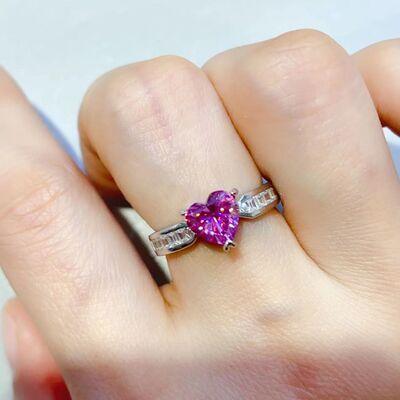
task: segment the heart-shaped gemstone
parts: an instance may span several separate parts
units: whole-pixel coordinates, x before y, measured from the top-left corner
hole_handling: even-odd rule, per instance
[[[223,246],[228,242],[232,242],[238,230],[239,218],[239,213],[238,206],[233,195],[225,191],[220,190],[211,193],[208,198],[206,204],[198,203],[192,204],[186,211],[185,216],[188,227],[200,238],[210,243]]]

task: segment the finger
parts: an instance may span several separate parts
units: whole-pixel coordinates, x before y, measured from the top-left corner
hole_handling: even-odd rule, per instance
[[[93,189],[51,138],[42,123],[17,87],[5,73],[0,72],[0,146],[2,150],[0,163],[0,262],[9,280],[49,346],[51,351],[67,378],[75,373],[74,383],[85,379],[85,369],[78,374],[75,368],[98,358],[96,344],[102,346],[104,357],[110,354],[112,348],[124,342],[133,344],[144,336],[147,328],[159,327],[164,314],[164,303],[148,272],[122,231]],[[136,327],[135,332],[125,330],[127,321]]]
[[[7,303],[3,312],[3,321],[4,339],[6,354],[13,370],[14,382],[14,389],[15,397],[20,400],[41,400],[45,399],[64,400],[70,399],[69,393],[58,367],[30,317],[26,312],[21,303],[15,299]]]
[[[91,89],[86,97],[81,110],[80,127],[86,163],[90,176],[100,186],[107,188],[103,178],[109,175],[113,178],[127,200],[155,230],[175,223],[181,219],[178,211],[197,201],[204,201],[210,192],[217,189],[246,191],[260,185],[261,177],[246,149],[234,129],[217,95],[203,72],[187,61],[176,57],[165,57],[120,68],[102,77]],[[174,285],[166,286],[163,290],[168,302],[175,304],[178,296],[185,299],[204,299],[215,304],[223,301],[223,295],[216,298],[215,293],[221,294],[223,282],[230,281],[228,293],[233,296],[232,274],[244,274],[249,281],[256,276],[260,282],[271,281],[271,273],[283,274],[277,266],[284,262],[280,246],[283,241],[290,248],[286,253],[289,258],[301,251],[282,217],[274,211],[262,220],[241,225],[237,248],[228,255],[201,243],[169,259]],[[269,257],[273,272],[261,261]],[[268,243],[268,257],[262,249]],[[237,286],[246,284],[237,278]]]
[[[399,39],[393,39],[374,44],[356,53],[353,57],[357,65],[363,76],[376,107],[381,121],[383,125],[388,127],[395,132],[400,133],[400,117],[399,113],[400,105],[400,43]]]
[[[358,285],[364,285],[372,280],[359,280],[360,274],[371,273],[377,278],[373,283],[379,285],[398,271],[397,233],[400,225],[399,190],[397,178],[375,109],[361,76],[348,55],[333,40],[318,32],[305,30],[289,33],[272,40],[226,52],[208,62],[205,69],[223,100],[233,121],[261,171],[272,178],[282,196],[286,218],[305,250],[320,266],[330,274]]]

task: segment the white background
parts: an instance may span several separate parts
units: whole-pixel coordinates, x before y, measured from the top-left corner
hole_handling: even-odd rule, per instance
[[[272,37],[285,31],[299,28],[310,27],[324,31],[332,36],[348,50],[352,52],[372,42],[388,38],[400,37],[400,0],[369,1],[365,0],[278,0],[209,0],[205,1],[181,0],[164,1],[82,0],[0,0],[0,63],[13,74],[35,105],[41,109],[59,128],[74,147],[78,149],[76,118],[80,100],[88,85],[100,74],[119,65],[164,54],[176,54],[186,57],[200,65],[214,54],[227,48]],[[0,347],[0,399],[11,399],[11,378]],[[0,307],[12,292],[0,276]]]

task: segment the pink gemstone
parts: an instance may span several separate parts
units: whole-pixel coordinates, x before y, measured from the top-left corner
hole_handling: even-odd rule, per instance
[[[198,203],[193,204],[186,210],[186,221],[189,228],[200,238],[208,242],[222,246],[228,241],[233,241],[237,231],[239,222],[239,213],[237,204],[233,195],[225,191],[220,190],[210,193],[206,204]]]

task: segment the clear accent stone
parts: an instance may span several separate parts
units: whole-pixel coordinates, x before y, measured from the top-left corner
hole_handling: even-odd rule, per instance
[[[238,200],[239,210],[240,214],[251,217],[259,215],[263,210],[263,209],[271,204],[276,201],[278,197],[273,188],[269,188],[253,196],[249,195],[244,195]]]
[[[192,242],[195,235],[188,227],[183,227],[178,230],[165,235],[167,242],[164,246],[168,248],[168,250],[172,250],[176,248],[186,244],[187,243]]]
[[[192,243],[195,238],[195,234],[186,226],[177,229],[170,232],[164,233],[158,237],[151,240],[154,250],[158,253],[162,254],[165,250],[172,251],[177,249],[189,243]]]

